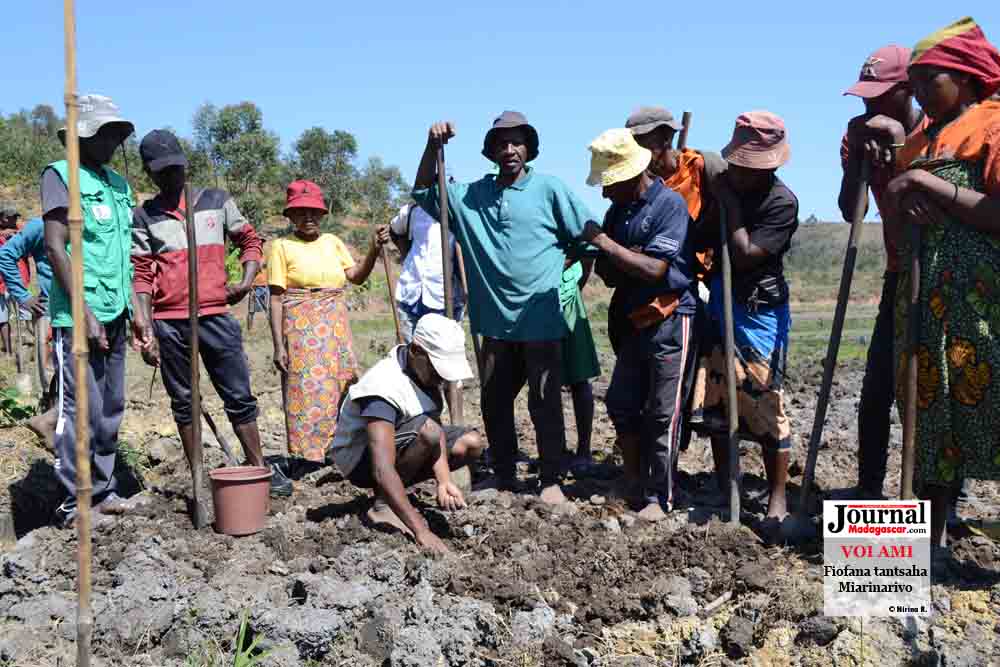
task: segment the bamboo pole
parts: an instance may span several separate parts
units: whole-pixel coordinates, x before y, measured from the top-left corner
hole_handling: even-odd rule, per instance
[[[35,317],[32,321],[32,326],[35,343],[35,365],[40,389],[41,403],[47,407],[51,398],[49,395],[49,381],[46,370],[45,363],[46,340],[45,329],[45,323],[48,319],[44,317]]]
[[[187,238],[190,346],[190,371],[193,456],[190,462],[192,478],[192,521],[195,528],[200,529],[208,524],[208,517],[202,500],[204,464],[201,419],[199,335],[198,271],[197,238],[194,217],[194,203],[189,185],[185,184],[184,190],[186,233]]]
[[[868,203],[868,186],[871,175],[871,162],[866,159],[862,161],[859,183],[859,192],[852,214],[850,234],[843,267],[835,313],[824,366],[824,372],[816,407],[801,489],[799,513],[806,514],[817,461],[819,447],[825,422],[847,308],[858,249],[858,244]]]
[[[911,224],[910,231],[911,260],[909,301],[907,310],[906,357],[907,368],[904,401],[903,441],[901,471],[901,498],[905,500],[914,499],[913,481],[915,457],[916,418],[917,406],[918,364],[917,354],[921,323],[921,314],[919,302],[921,274],[922,229],[921,225]]]
[[[92,484],[90,452],[88,377],[88,349],[83,290],[84,276],[82,230],[83,224],[80,197],[80,159],[77,121],[78,117],[78,104],[76,90],[76,50],[74,0],[64,0],[65,76],[66,131],[65,135],[68,169],[68,218],[72,272],[71,299],[73,326],[72,348],[74,359],[75,395],[75,437],[78,551],[77,667],[89,667],[93,622],[91,599],[91,567],[92,563],[91,518]]]
[[[397,344],[401,345],[404,344],[404,338],[402,332],[393,292],[393,282],[390,264],[388,258],[386,247],[382,246],[380,253],[383,266],[386,277],[387,284],[388,300],[394,323],[396,335]]]
[[[442,270],[446,318],[454,319],[454,308],[452,287],[453,279],[453,270],[448,209],[447,177],[445,171],[444,147],[440,146],[437,152],[437,165],[440,215]],[[452,425],[460,424],[463,420],[463,407],[461,401],[461,395],[455,382],[448,382],[447,389],[450,409],[449,414]]]

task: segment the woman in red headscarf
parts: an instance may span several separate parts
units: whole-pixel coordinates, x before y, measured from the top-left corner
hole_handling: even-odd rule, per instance
[[[915,95],[932,122],[924,131],[911,135],[896,157],[900,173],[887,187],[892,212],[905,224],[924,226],[920,248],[906,244],[900,250],[901,268],[896,308],[897,397],[903,395],[906,326],[905,318],[912,280],[919,280],[921,316],[917,353],[918,367],[915,485],[932,503],[932,544],[943,544],[948,500],[966,478],[1000,480],[1000,182],[1000,102],[990,98],[1000,87],[1000,54],[970,17],[928,36],[914,47],[908,72]],[[915,250],[920,253],[920,276],[912,276],[908,259]]]
[[[388,228],[384,226],[375,229],[365,259],[356,264],[346,245],[335,235],[321,232],[320,222],[329,213],[320,187],[311,181],[299,180],[288,185],[285,215],[292,223],[293,235],[273,241],[268,266],[268,279],[271,295],[271,328],[274,346],[274,364],[281,373],[289,455],[315,462],[323,462],[327,448],[335,433],[341,396],[351,382],[356,379],[356,361],[343,291],[347,281],[359,285],[366,281],[374,267],[381,248],[389,239]]]

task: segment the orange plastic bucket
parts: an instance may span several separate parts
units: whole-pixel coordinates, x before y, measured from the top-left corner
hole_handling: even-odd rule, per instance
[[[264,527],[269,506],[269,494],[272,471],[265,467],[242,466],[218,468],[209,472],[215,512],[215,529],[221,533],[234,536],[250,535],[261,531]]]

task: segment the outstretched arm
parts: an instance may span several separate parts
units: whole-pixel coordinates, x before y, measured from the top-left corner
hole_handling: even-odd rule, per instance
[[[428,139],[417,172],[413,189],[426,189],[432,185],[437,174],[437,150],[448,142],[456,134],[454,124],[449,121],[442,121],[433,124],[428,132]]]

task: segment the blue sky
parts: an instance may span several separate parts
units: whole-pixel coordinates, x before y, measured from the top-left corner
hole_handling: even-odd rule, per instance
[[[924,36],[970,12],[993,41],[1000,40],[1000,2],[928,3],[857,2],[815,3],[785,1],[737,5],[661,2],[643,6],[586,0],[549,2],[357,2],[306,0],[290,3],[256,0],[140,2],[77,0],[79,90],[110,95],[135,122],[139,135],[167,124],[188,134],[192,112],[205,100],[221,105],[251,99],[263,109],[266,126],[280,134],[285,149],[302,130],[315,125],[350,131],[358,138],[361,158],[377,154],[411,180],[431,121],[454,120],[459,134],[446,152],[450,171],[460,180],[474,180],[491,167],[479,154],[482,136],[495,116],[504,109],[523,110],[541,134],[541,153],[536,166],[569,182],[599,214],[606,208],[598,190],[584,185],[589,163],[587,144],[603,130],[622,125],[629,112],[639,104],[662,104],[678,115],[687,108],[694,113],[689,145],[718,151],[727,141],[737,114],[751,109],[769,109],[786,119],[793,158],[781,175],[800,198],[802,219],[813,213],[824,219],[838,218],[839,140],[848,119],[863,109],[858,99],[840,95],[855,79],[867,53],[889,42],[911,45]],[[57,0],[4,3],[5,35],[0,44],[0,61],[5,64],[0,111],[8,112],[46,102],[61,110],[63,83],[62,3]]]

